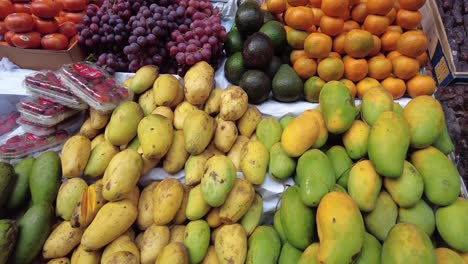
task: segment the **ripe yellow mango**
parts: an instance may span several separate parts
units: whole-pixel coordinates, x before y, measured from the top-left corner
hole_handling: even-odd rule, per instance
[[[318,121],[314,114],[306,111],[292,120],[286,127],[283,131],[281,138],[281,143],[283,148],[288,155],[292,157],[299,157],[313,145],[316,141],[319,135],[320,131],[320,126]]]
[[[365,212],[369,212],[373,210],[376,206],[377,198],[380,192],[382,184],[382,180],[375,170],[374,166],[372,164],[369,160],[363,160],[358,162],[351,168],[348,183],[348,190],[349,194],[354,200],[358,205],[361,211]]]

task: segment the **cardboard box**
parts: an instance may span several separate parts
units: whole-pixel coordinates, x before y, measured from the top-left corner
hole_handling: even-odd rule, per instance
[[[463,83],[468,83],[468,72],[462,72],[457,69],[453,59],[452,50],[450,47],[444,25],[435,0],[428,0],[425,5],[421,8],[422,18],[421,24],[424,32],[429,40],[429,48],[428,46],[429,57],[433,66],[433,74],[439,87],[443,87],[450,84]]]
[[[70,49],[61,51],[55,51],[39,49],[20,49],[15,47],[5,46],[0,46],[0,57],[6,57],[21,68],[26,69],[39,70],[43,70],[47,69],[52,70],[57,70],[64,64],[81,61],[85,59],[85,51],[84,53],[76,43]]]

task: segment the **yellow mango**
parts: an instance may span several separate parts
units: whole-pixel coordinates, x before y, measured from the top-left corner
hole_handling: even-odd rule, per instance
[[[219,113],[220,109],[221,99],[222,90],[218,88],[212,90],[208,99],[205,104],[204,109],[204,111],[211,115]]]
[[[220,208],[219,214],[222,222],[228,224],[236,223],[237,221],[241,219],[244,214],[248,211],[255,197],[255,191],[253,185],[249,181],[242,179],[237,178],[232,189],[227,198],[225,202]]]
[[[169,242],[170,232],[168,226],[160,226],[153,224],[147,229],[145,231],[142,238],[141,245],[141,263],[146,264],[155,263],[155,261],[164,248]]]
[[[184,190],[182,184],[178,180],[171,178],[166,178],[157,185],[153,193],[153,204],[158,206],[153,206],[154,223],[158,225],[163,225],[167,224],[173,220],[176,214],[182,203],[183,198],[184,194]]]
[[[183,186],[184,190],[184,194],[182,202],[180,207],[175,216],[172,223],[177,225],[179,224],[183,224],[186,220],[187,218],[186,213],[188,201],[189,194],[191,189],[189,186],[185,185]]]
[[[169,150],[173,140],[173,135],[174,133],[171,121],[167,118],[161,115],[158,114],[154,115],[149,115],[143,118],[138,125],[138,138],[140,139],[142,151],[144,156],[149,159],[158,159],[163,157]]]
[[[240,135],[242,135],[246,137],[250,137],[256,129],[257,126],[262,119],[262,115],[258,108],[253,105],[249,105],[246,111],[242,117],[237,121],[237,125]]]
[[[184,243],[185,231],[186,226],[184,225],[172,225],[170,228],[170,234],[169,243],[176,242],[177,242]]]
[[[211,246],[209,246],[207,253],[204,258],[202,262],[202,264],[218,264],[220,263],[218,257],[217,257],[215,248],[212,244]]]
[[[363,95],[361,107],[361,116],[364,121],[370,126],[374,124],[380,114],[386,111],[393,111],[393,96],[385,89],[381,87],[377,86],[370,89]]]
[[[158,264],[164,264],[168,263],[175,264],[189,264],[189,257],[187,249],[182,243],[178,242],[174,242],[165,246],[157,258],[155,263]]]
[[[283,131],[281,138],[281,143],[283,148],[288,155],[292,157],[299,157],[306,151],[315,144],[320,132],[320,126],[315,115],[307,111],[294,118],[286,127]]]
[[[144,113],[140,106],[136,103],[132,101],[128,101],[121,104],[113,111],[108,124],[106,128],[107,136],[108,141],[114,145],[119,146],[127,144],[137,135],[137,129],[139,125],[140,120],[144,117]]]
[[[185,150],[184,133],[182,130],[175,130],[173,138],[172,143],[168,151],[165,156],[163,163],[163,168],[167,173],[171,174],[175,174],[183,168],[188,157],[187,151]]]
[[[116,239],[105,248],[102,255],[101,262],[106,262],[111,256],[113,254],[117,252],[125,251],[131,253],[136,259],[139,264],[140,260],[140,252],[137,246],[136,245],[129,236],[125,235],[123,235]]]
[[[245,262],[247,253],[247,236],[244,230],[241,225],[237,224],[230,225],[226,225],[221,227],[217,233],[215,237],[215,242],[214,244],[217,257],[218,257],[219,263],[224,264],[242,264]]]
[[[71,260],[71,264],[99,264],[101,259],[101,251],[91,251],[85,250],[85,248],[81,245],[79,245],[75,250],[72,255]]]
[[[209,204],[205,201],[203,197],[202,188],[201,184],[199,184],[191,189],[188,196],[187,205],[186,215],[189,220],[197,220],[201,218],[208,213],[208,212],[211,208]]]
[[[241,158],[242,150],[249,140],[249,138],[245,136],[241,135],[239,135],[236,140],[234,144],[231,148],[227,155],[231,160],[234,164],[236,167],[237,171],[241,171],[240,166],[240,162]]]
[[[91,151],[91,143],[89,139],[85,137],[80,135],[76,135],[68,139],[64,145],[62,151],[61,161],[62,165],[62,175],[67,178],[72,178],[81,176],[85,168],[89,158]]]
[[[214,119],[206,113],[202,111],[197,109],[188,115],[184,123],[183,127],[185,142],[185,148],[187,152],[193,155],[197,155],[203,152],[207,147],[210,143],[215,131],[216,127],[216,123]]]
[[[269,157],[269,151],[263,143],[259,141],[254,141],[250,140],[244,147],[241,153],[240,168],[243,173],[244,177],[252,183],[258,185],[263,183],[265,179],[268,167]]]
[[[80,228],[73,228],[69,221],[64,221],[55,228],[49,236],[45,242],[42,252],[42,256],[46,259],[57,258],[64,257],[70,253],[80,242],[84,229]]]
[[[370,128],[366,123],[360,120],[354,120],[350,128],[342,135],[342,139],[344,147],[345,147],[349,157],[355,160],[359,159],[363,157],[367,154],[368,143],[368,139]]]
[[[361,211],[365,212],[369,212],[373,210],[376,206],[377,198],[380,192],[382,185],[382,180],[375,170],[372,164],[369,160],[363,160],[358,162],[351,168],[349,176],[348,185],[348,191],[350,196],[352,197],[359,207]]]

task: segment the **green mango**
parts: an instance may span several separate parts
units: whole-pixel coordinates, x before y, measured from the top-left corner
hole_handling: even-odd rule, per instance
[[[392,178],[384,177],[384,185],[386,189],[393,199],[400,207],[407,208],[414,206],[421,198],[424,190],[424,185],[423,178],[417,170],[412,164],[405,160],[404,163],[404,167],[402,175],[398,178]]]
[[[454,203],[445,207],[439,207],[436,211],[435,216],[437,229],[440,235],[445,242],[452,248],[458,251],[463,252],[468,252],[468,240],[466,239],[468,236],[468,230],[467,226],[468,218],[468,201],[464,198],[459,197]]]
[[[248,249],[246,261],[246,264],[260,264],[267,263],[276,264],[278,260],[280,254],[281,246],[281,241],[278,234],[273,227],[269,226],[258,226],[250,236],[248,240]]]
[[[298,263],[299,260],[303,252],[299,250],[287,242],[283,245],[278,262],[278,264],[283,264]]]
[[[393,106],[394,104],[393,97],[387,90],[379,86],[377,86],[370,89],[363,95],[361,107],[361,117],[369,126],[373,126],[373,125],[380,115],[382,113],[388,111],[393,111]]]
[[[203,197],[207,204],[213,207],[218,207],[222,205],[225,201],[234,184],[236,178],[237,172],[236,168],[232,161],[227,157],[223,155],[215,155],[207,160],[205,167],[203,176],[201,180],[201,189]]]
[[[203,259],[207,252],[209,246],[210,238],[210,228],[208,224],[205,220],[195,220],[197,221],[192,221],[187,224],[185,230],[184,240],[184,244],[187,248],[189,253],[190,263],[200,263]]]
[[[353,161],[351,159],[348,155],[346,149],[342,146],[337,145],[328,149],[326,153],[327,156],[331,162],[335,171],[336,180],[339,185],[346,189],[347,189],[350,170],[353,165]]]
[[[29,189],[29,179],[33,165],[35,161],[34,157],[30,157],[22,160],[14,166],[14,170],[17,176],[17,178],[12,187],[12,191],[8,200],[7,205],[8,210],[16,210],[28,200],[30,196]]]
[[[280,119],[279,121],[282,128],[284,130],[289,123],[294,119],[294,116],[290,115],[286,115],[281,118]]]
[[[40,155],[36,160],[33,165],[29,179],[29,185],[33,204],[47,203],[52,204],[56,199],[59,188],[61,184],[61,163],[59,155],[55,152],[49,151]]]
[[[16,221],[7,219],[1,219],[0,222],[0,248],[2,249],[0,252],[0,263],[7,263],[7,261],[11,254],[16,242],[18,233],[18,227]]]
[[[295,172],[297,163],[295,159],[291,157],[289,157],[282,147],[281,143],[279,142],[273,145],[270,150],[269,169],[269,174],[276,179],[281,180],[285,180],[292,176]]]
[[[447,126],[444,119],[444,124],[442,132],[440,134],[433,143],[432,145],[438,149],[443,153],[447,155],[454,151],[454,145],[449,134]]]
[[[319,96],[319,103],[321,106],[321,111],[323,115],[327,129],[330,133],[337,134],[341,134],[348,130],[355,118],[356,110],[354,104],[354,100],[346,86],[342,83],[338,81],[330,81],[324,85]]]
[[[88,187],[87,183],[83,179],[79,178],[72,178],[63,182],[60,187],[57,195],[56,210],[56,215],[67,221],[70,220],[76,208],[78,203],[81,202],[82,194]]]
[[[394,102],[393,107],[393,111],[399,115],[402,116],[403,114],[403,108],[400,103],[396,102]]]
[[[8,163],[2,162],[0,162],[0,215],[2,215],[3,211],[6,209],[4,205],[6,204],[8,200],[14,184],[16,180],[15,178],[16,178],[14,167]]]
[[[256,194],[253,202],[249,209],[240,220],[240,224],[242,225],[246,232],[248,236],[252,234],[252,233],[259,224],[262,218],[263,214],[263,202],[262,197],[258,194]]]
[[[287,238],[284,229],[282,225],[281,216],[281,212],[280,208],[278,208],[275,213],[273,222],[275,230],[276,230],[280,238],[283,245],[286,243],[287,243]]]
[[[367,231],[381,241],[385,241],[390,230],[396,223],[398,213],[398,209],[395,203],[387,192],[383,191],[378,196],[376,205],[374,210],[364,216],[364,220],[366,227]]]
[[[365,231],[364,238],[363,247],[354,264],[368,264],[381,263],[381,252],[382,246],[378,240],[373,236]]]
[[[267,118],[262,119],[258,125],[257,124],[256,133],[257,139],[264,144],[267,149],[270,150],[272,146],[276,143],[280,142],[283,129],[280,123],[275,119],[271,117],[267,117]]]
[[[398,223],[411,223],[417,226],[422,230],[429,236],[432,236],[433,232],[434,232],[436,223],[435,222],[435,216],[432,208],[428,204],[423,201],[425,200],[419,200],[413,207],[407,208],[399,208],[398,219]]]

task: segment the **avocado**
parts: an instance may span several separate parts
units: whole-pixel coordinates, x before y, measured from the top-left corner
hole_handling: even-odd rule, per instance
[[[271,89],[271,81],[267,74],[259,70],[248,70],[243,74],[241,79],[238,85],[247,93],[248,97],[249,103],[254,104],[259,104],[267,100],[269,96]]]
[[[267,66],[270,62],[273,56],[273,44],[270,38],[265,34],[260,32],[256,32],[247,39],[244,44],[242,53],[245,63],[248,68],[257,69],[261,69]]]
[[[267,35],[272,41],[274,48],[276,54],[280,54],[283,50],[286,45],[286,32],[283,25],[280,22],[276,21],[269,21],[260,28],[259,32],[261,32]]]
[[[239,29],[234,28],[232,29],[231,29],[227,35],[225,46],[225,49],[228,56],[230,56],[235,53],[238,52],[242,51],[243,45],[243,40],[241,35],[238,30]]]
[[[235,22],[239,31],[243,36],[247,36],[253,33],[258,31],[258,30],[263,24],[263,14],[257,2],[253,0],[247,0],[238,7],[235,18]]]
[[[267,11],[262,9],[261,12],[262,10],[263,16],[263,24],[264,24],[270,21],[275,20],[275,18],[273,14]]]
[[[224,67],[224,73],[227,80],[233,84],[238,85],[241,78],[246,69],[245,68],[245,64],[241,52],[237,52],[227,59],[225,64]]]
[[[273,96],[277,101],[284,102],[292,102],[298,100],[302,96],[303,90],[303,83],[301,79],[290,66],[286,64],[282,64],[272,80],[272,88]]]
[[[275,56],[273,56],[271,61],[269,65],[267,67],[265,71],[270,78],[271,79],[273,79],[274,76],[280,67],[283,63],[281,59],[279,57]]]

